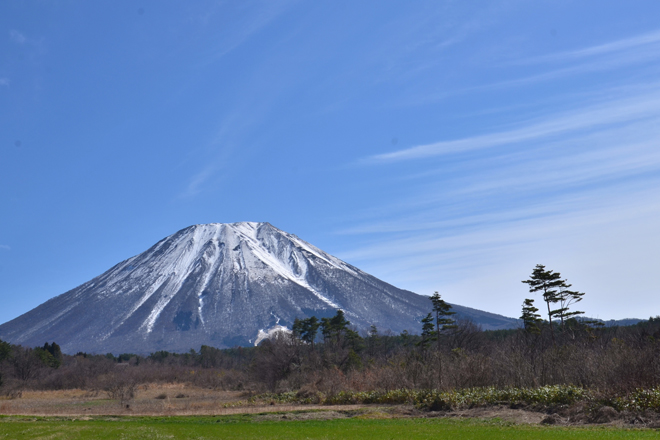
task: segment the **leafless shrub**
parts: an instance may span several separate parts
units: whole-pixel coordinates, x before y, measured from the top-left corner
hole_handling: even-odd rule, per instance
[[[118,402],[123,406],[135,398],[137,393],[139,384],[136,379],[135,375],[130,371],[123,371],[121,372],[113,372],[104,376],[100,380],[101,387],[107,394],[110,399],[119,401]]]

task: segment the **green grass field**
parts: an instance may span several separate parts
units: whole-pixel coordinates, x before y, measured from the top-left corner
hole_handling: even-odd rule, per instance
[[[0,439],[191,439],[361,439],[522,439],[659,439],[659,430],[638,430],[603,427],[571,428],[516,425],[497,420],[468,420],[411,418],[399,419],[361,419],[256,421],[254,415],[239,416],[205,417],[137,417],[99,418],[91,420],[70,420],[58,418],[10,417],[0,417]]]

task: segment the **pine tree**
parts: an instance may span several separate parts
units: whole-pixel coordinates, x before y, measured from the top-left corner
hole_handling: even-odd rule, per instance
[[[316,338],[320,324],[318,320],[314,315],[306,320],[305,327],[305,331],[306,341],[311,344],[312,349],[314,349],[314,342]]]
[[[320,324],[318,320],[315,316],[309,317],[311,318],[303,319],[295,318],[292,328],[292,331],[295,337],[311,345],[313,351],[314,347],[314,344],[318,331]]]
[[[569,311],[569,307],[573,304],[580,302],[585,294],[580,292],[567,290],[573,285],[567,284],[562,286],[557,294],[558,303],[560,307],[554,311],[556,316],[560,318],[562,328],[564,326],[566,320],[584,313],[583,311]]]
[[[303,320],[300,319],[296,317],[292,326],[292,333],[294,337],[299,339],[302,340],[303,338]]]
[[[434,319],[431,312],[426,317],[421,320],[422,325],[421,340],[417,345],[421,346],[423,348],[427,348],[433,340],[435,340],[437,335],[435,331]]]
[[[557,296],[558,290],[564,282],[561,279],[560,273],[555,273],[552,271],[546,271],[544,265],[537,264],[529,280],[521,281],[524,283],[528,284],[531,293],[539,292],[540,291],[547,306],[548,317],[553,343],[554,345],[554,332],[552,319],[554,315],[550,305],[557,302],[558,300]]]
[[[531,334],[540,334],[539,322],[542,322],[540,315],[536,313],[539,309],[534,306],[534,299],[525,299],[523,303],[522,310],[522,316],[520,317],[523,321],[525,331]]]
[[[530,293],[541,292],[543,298],[546,303],[548,312],[548,319],[551,331],[553,342],[555,342],[553,324],[553,317],[559,317],[562,329],[566,319],[584,313],[579,311],[569,312],[569,306],[582,300],[584,293],[567,290],[572,286],[565,280],[561,279],[561,273],[550,270],[546,270],[544,265],[537,264],[529,279],[521,282],[528,284]],[[559,303],[559,308],[553,310],[550,305]]]
[[[435,312],[435,320],[438,349],[440,349],[440,340],[439,336],[443,330],[444,331],[457,328],[453,319],[448,317],[455,314],[455,312],[451,311],[452,306],[441,299],[441,297],[437,291],[430,298],[433,305],[433,312]]]
[[[335,316],[331,318],[322,318],[320,325],[325,341],[332,339],[336,342],[340,341],[341,336],[346,334],[351,321],[346,320],[343,310],[338,309]]]
[[[10,359],[12,351],[11,348],[11,344],[2,340],[0,340],[0,362],[1,362],[7,359]]]
[[[332,327],[330,322],[330,318],[324,317],[321,320],[320,325],[321,333],[323,337],[323,342],[329,342],[332,335]]]
[[[380,345],[380,341],[379,334],[376,324],[371,324],[366,341],[369,355],[373,356],[377,350]]]

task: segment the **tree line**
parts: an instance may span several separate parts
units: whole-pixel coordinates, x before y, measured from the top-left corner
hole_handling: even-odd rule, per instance
[[[361,331],[351,324],[341,309],[332,317],[318,319],[314,316],[294,321],[291,333],[279,333],[255,347],[238,347],[223,349],[207,346],[184,353],[161,351],[145,355],[126,353],[118,355],[63,354],[57,344],[52,342],[36,348],[26,348],[0,341],[0,393],[18,396],[23,389],[89,389],[122,395],[118,390],[135,390],[135,384],[157,382],[184,382],[207,388],[253,392],[296,391],[313,395],[317,392],[331,394],[346,390],[357,391],[407,389],[455,389],[471,387],[535,387],[545,385],[567,384],[600,389],[604,392],[621,392],[660,386],[660,316],[631,326],[606,327],[579,318],[584,313],[571,309],[584,297],[584,293],[573,291],[570,284],[558,274],[538,264],[526,282],[531,292],[542,296],[547,319],[542,319],[532,299],[524,299],[520,329],[484,331],[476,323],[455,314],[437,291],[430,297],[429,313],[421,318],[419,331],[396,334],[379,330],[375,325]]]

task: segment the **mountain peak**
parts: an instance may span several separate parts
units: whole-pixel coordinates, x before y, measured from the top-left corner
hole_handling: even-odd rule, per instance
[[[118,264],[101,275],[15,319],[0,326],[0,338],[25,345],[40,345],[45,340],[56,340],[66,352],[148,352],[160,350],[186,351],[204,344],[219,347],[249,344],[275,326],[290,327],[295,318],[332,316],[340,308],[357,328],[368,328],[372,323],[383,330],[417,332],[419,319],[427,313],[430,306],[428,298],[398,289],[371,276],[304,241],[265,222],[195,224],[163,239],[144,252]],[[490,328],[511,325],[514,320],[488,314]],[[482,313],[457,306],[457,311],[466,315]]]

